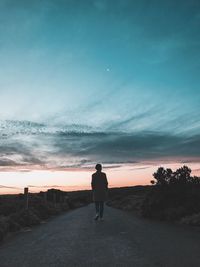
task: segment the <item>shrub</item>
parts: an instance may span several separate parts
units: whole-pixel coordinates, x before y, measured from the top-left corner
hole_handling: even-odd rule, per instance
[[[153,175],[156,180],[155,185],[152,186],[152,190],[147,195],[143,203],[142,208],[142,214],[147,217],[157,218],[163,220],[178,220],[184,216],[191,215],[195,213],[200,212],[200,178],[195,176],[193,178],[191,175],[191,169],[186,166],[183,166],[174,172],[170,169],[165,169],[162,167],[158,168],[158,170]]]
[[[156,182],[152,180],[151,183],[160,186],[173,185],[178,184],[180,185],[193,184],[197,185],[198,183],[200,186],[200,177],[194,176],[193,178],[191,175],[191,169],[187,166],[184,165],[184,166],[178,169],[174,172],[169,168],[165,169],[163,167],[159,167],[157,171],[153,174],[154,179],[155,177]]]

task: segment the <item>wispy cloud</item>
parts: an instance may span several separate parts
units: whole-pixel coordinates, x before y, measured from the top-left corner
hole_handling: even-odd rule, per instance
[[[0,189],[20,189],[22,188],[9,186],[4,185],[0,185]]]
[[[200,135],[176,135],[161,131],[138,131],[134,132],[108,131],[97,132],[92,130],[92,128],[88,128],[88,131],[81,131],[81,127],[75,130],[72,125],[72,131],[68,126],[67,130],[57,128],[57,130],[43,126],[35,133],[34,127],[30,124],[28,129],[26,124],[26,129],[24,133],[22,131],[18,134],[15,127],[15,133],[8,137],[4,137],[3,141],[0,145],[1,150],[0,155],[0,162],[1,170],[8,168],[20,167],[17,169],[27,171],[34,168],[43,169],[87,168],[91,168],[91,163],[100,162],[107,164],[107,167],[117,166],[121,164],[126,164],[132,162],[139,162],[159,160],[166,158],[189,158],[200,158],[199,144],[200,142]],[[25,133],[28,130],[29,134]]]

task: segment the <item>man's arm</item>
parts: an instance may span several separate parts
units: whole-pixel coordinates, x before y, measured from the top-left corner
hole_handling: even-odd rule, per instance
[[[95,180],[93,175],[92,174],[92,178],[91,185],[93,191],[95,188]]]
[[[108,182],[106,174],[105,175],[105,184],[107,190],[108,188]]]

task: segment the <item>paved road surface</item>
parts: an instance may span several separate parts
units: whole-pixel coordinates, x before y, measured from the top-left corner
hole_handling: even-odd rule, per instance
[[[72,211],[53,219],[47,223],[39,226],[32,229],[32,231],[20,233],[3,244],[0,248],[0,267],[62,267],[107,266],[156,267],[160,266],[171,267],[200,267],[200,229],[155,222],[141,219],[131,214],[112,208],[106,207],[105,212],[105,221],[96,223],[93,219],[94,214],[93,205],[89,205]]]

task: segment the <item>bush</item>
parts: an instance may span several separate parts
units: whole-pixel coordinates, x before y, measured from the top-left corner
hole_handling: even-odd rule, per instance
[[[153,175],[156,180],[155,185],[152,186],[152,190],[147,195],[143,203],[142,208],[142,213],[145,217],[149,217],[158,219],[163,220],[171,220],[175,221],[187,216],[200,212],[200,178],[191,176],[191,169],[186,166],[183,166],[174,172],[170,169],[165,169],[161,167]]]
[[[157,185],[157,186],[176,185],[174,184],[182,185],[191,184],[200,185],[200,177],[195,176],[191,176],[191,169],[187,166],[184,165],[184,166],[178,169],[174,172],[169,168],[165,169],[163,167],[159,167],[157,171],[157,172],[154,173],[153,176],[156,180],[156,182],[152,180],[151,183]]]
[[[11,220],[17,224],[23,227],[28,227],[39,224],[40,223],[40,219],[38,217],[35,213],[33,209],[26,209],[28,210],[23,210],[19,212],[12,215]]]
[[[20,224],[14,221],[12,217],[12,216],[8,218],[9,227],[9,231],[11,232],[15,232],[20,230],[21,228]]]

